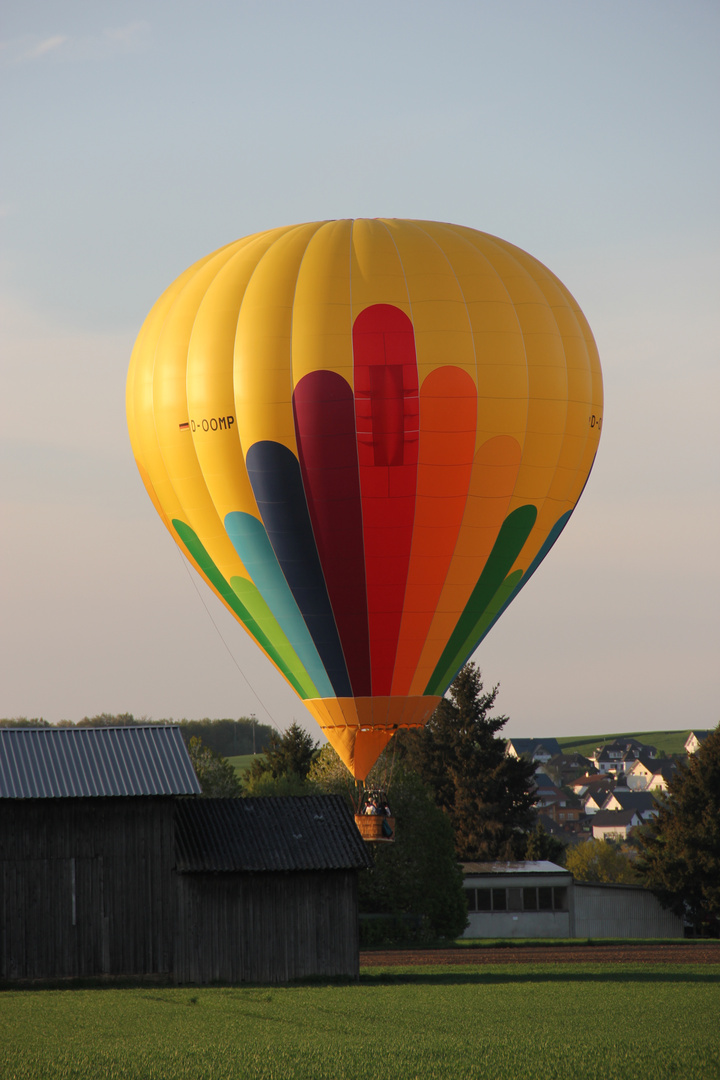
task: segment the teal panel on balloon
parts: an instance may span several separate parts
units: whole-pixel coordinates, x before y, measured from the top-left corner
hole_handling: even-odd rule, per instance
[[[226,532],[257,588],[313,681],[321,697],[333,697],[333,689],[312,639],[280,567],[262,522],[250,514],[236,511],[226,515],[224,523]]]

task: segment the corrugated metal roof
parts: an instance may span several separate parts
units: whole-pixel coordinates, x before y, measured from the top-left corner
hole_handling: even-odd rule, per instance
[[[463,862],[462,867],[465,875],[524,875],[531,874],[535,875],[546,874],[570,874],[565,868],[546,860],[539,860],[535,861],[525,861]]]
[[[186,872],[217,871],[284,871],[365,868],[374,864],[341,795],[318,796],[179,800],[175,808],[176,861],[178,870]]]
[[[178,726],[150,725],[146,726],[66,728],[0,728],[0,798],[43,798],[177,795],[200,794],[200,788]]]

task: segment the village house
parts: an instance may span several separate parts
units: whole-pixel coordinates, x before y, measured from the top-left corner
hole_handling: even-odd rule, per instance
[[[509,757],[522,758],[543,764],[561,752],[559,744],[555,738],[537,739],[529,738],[507,739],[505,751]]]
[[[563,792],[550,779],[540,768],[534,774],[533,781],[536,797],[536,806],[542,808],[557,799],[563,796]]]
[[[590,757],[590,759],[600,773],[612,773],[618,776],[625,775],[630,772],[635,761],[642,755],[646,757],[657,757],[656,748],[648,744],[644,744],[633,738],[625,738],[623,739],[615,739],[597,747]]]
[[[658,803],[651,791],[635,791],[615,789],[606,798],[600,809],[604,811],[634,810],[645,822],[657,816],[659,811]]]
[[[600,791],[588,792],[582,801],[582,805],[584,813],[589,816],[593,816],[601,810],[607,797],[607,792],[604,790]]]
[[[573,844],[583,838],[583,823],[588,820],[582,813],[576,821],[566,821],[561,824],[545,812],[539,812],[537,821],[547,835],[559,839],[564,845]],[[587,833],[589,837],[589,827]]]
[[[592,818],[592,834],[594,839],[613,841],[626,840],[633,829],[639,826],[642,822],[642,818],[637,811],[630,809],[626,810],[599,810]]]
[[[677,769],[677,763],[671,759],[665,758],[658,758],[654,759],[641,756],[634,764],[626,779],[627,785],[630,790],[638,791],[667,790],[668,781]]]
[[[595,785],[599,785],[609,790],[612,786],[612,778],[598,774],[594,769],[592,773],[588,772],[574,780],[568,785],[575,795],[579,797],[585,796],[591,789]]]
[[[591,767],[589,759],[577,752],[569,754],[562,754],[555,755],[544,764],[544,769],[546,773],[554,783],[561,787],[568,786]]]
[[[561,798],[547,801],[544,806],[542,813],[548,817],[557,824],[566,827],[577,823],[586,815],[581,803],[577,802],[572,802],[563,795]]]
[[[628,772],[626,776],[626,784],[630,790],[643,791],[647,789],[648,783],[654,773],[659,759],[654,759],[642,752]]]
[[[691,732],[685,742],[684,748],[688,756],[695,754],[710,733],[710,730],[697,730]]]
[[[599,810],[607,797],[614,789],[615,785],[614,778],[606,775],[599,775],[595,777],[587,778],[587,782],[571,786],[578,793],[585,813],[594,814]]]
[[[660,792],[668,791],[669,787],[669,782],[677,770],[677,763],[672,760],[666,760],[658,763],[658,766],[649,779],[647,785],[647,790],[651,791]]]

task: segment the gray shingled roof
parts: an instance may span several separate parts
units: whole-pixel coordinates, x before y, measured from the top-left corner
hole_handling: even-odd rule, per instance
[[[507,740],[507,744],[512,744],[517,754],[532,756],[538,748],[542,748],[549,754],[554,756],[561,753],[561,748],[556,738],[549,738],[540,739],[532,738],[511,738]]]
[[[606,801],[615,798],[623,810],[634,810],[640,813],[649,810],[658,808],[658,803],[653,793],[649,791],[631,791],[616,790],[609,793]]]
[[[319,796],[178,800],[175,809],[176,863],[180,872],[225,871],[288,871],[363,868],[373,866],[372,860],[341,795]]]
[[[200,788],[178,726],[151,725],[147,726],[64,728],[0,728],[0,798],[44,798],[181,795],[200,794]]]
[[[592,818],[592,823],[593,827],[610,827],[615,826],[626,827],[632,825],[634,818],[640,819],[640,813],[634,809],[622,809],[620,810],[599,810]]]

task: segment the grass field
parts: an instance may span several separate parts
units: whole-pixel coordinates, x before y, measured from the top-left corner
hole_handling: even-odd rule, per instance
[[[359,984],[298,986],[287,988],[151,988],[9,991],[0,994],[0,1076],[5,1080],[141,1080],[416,1080],[647,1080],[710,1080],[720,1077],[720,1041],[716,1030],[720,1011],[720,967],[696,965],[547,965],[532,965],[366,969]]]
[[[564,753],[578,752],[586,756],[598,746],[614,739],[632,738],[655,747],[660,752],[664,754],[684,754],[684,743],[690,733],[690,729],[680,730],[648,732],[627,732],[612,734],[603,734],[591,736],[584,735],[579,737],[560,737],[556,740]]]
[[[227,759],[232,765],[236,772],[242,780],[242,775],[246,770],[250,768],[255,757],[265,757],[261,754],[255,755],[249,754],[247,755],[242,755],[232,756]]]

